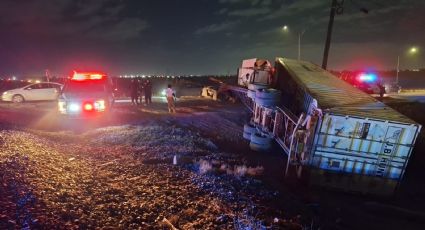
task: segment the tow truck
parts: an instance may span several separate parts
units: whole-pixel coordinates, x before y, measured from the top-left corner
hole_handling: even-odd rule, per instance
[[[113,88],[112,80],[105,74],[100,72],[80,72],[74,71],[70,79],[65,84],[60,94],[58,101],[58,112],[62,115],[73,118],[88,118],[109,113],[114,103]]]

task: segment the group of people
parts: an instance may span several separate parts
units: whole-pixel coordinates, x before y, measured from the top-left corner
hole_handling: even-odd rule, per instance
[[[144,95],[146,105],[150,105],[152,102],[152,84],[150,80],[144,80],[146,81],[133,79],[131,82],[130,89],[131,102],[135,105],[138,105],[143,103],[143,97]]]
[[[152,84],[150,80],[144,80],[146,81],[133,79],[131,82],[130,87],[130,91],[131,101],[133,105],[137,105],[142,104],[143,100],[143,95],[145,98],[145,104],[149,106],[152,102]],[[175,97],[176,97],[171,85],[169,84],[166,90],[166,96],[168,107],[168,109],[170,113],[174,113],[176,112],[175,107]]]

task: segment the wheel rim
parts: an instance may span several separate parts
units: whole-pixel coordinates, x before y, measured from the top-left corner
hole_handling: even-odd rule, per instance
[[[13,102],[17,103],[21,103],[23,101],[23,97],[21,96],[14,96],[13,98]]]

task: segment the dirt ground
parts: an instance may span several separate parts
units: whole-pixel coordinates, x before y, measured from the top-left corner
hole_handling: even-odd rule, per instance
[[[133,106],[128,103],[118,103],[109,120],[61,120],[54,115],[54,103],[0,104],[0,196],[0,229],[30,228],[37,229],[59,228],[64,229],[92,228],[123,229],[170,229],[174,226],[179,229],[405,229],[422,229],[425,223],[425,187],[423,167],[424,158],[422,154],[425,144],[423,136],[419,139],[401,187],[395,196],[390,198],[369,197],[303,185],[286,181],[284,177],[285,156],[278,147],[267,153],[257,153],[250,150],[246,141],[242,137],[243,124],[249,120],[249,113],[242,105],[216,102],[197,98],[184,98],[177,103],[177,114],[168,114],[164,101],[158,100],[151,106]],[[406,115],[414,115],[417,109],[423,109],[424,104],[414,104],[407,106],[405,102],[387,101]],[[418,122],[422,122],[423,117],[417,115]]]

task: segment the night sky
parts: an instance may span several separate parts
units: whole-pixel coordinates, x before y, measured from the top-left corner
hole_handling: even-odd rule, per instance
[[[321,65],[331,0],[127,0],[56,0],[1,0],[0,5],[0,77],[8,76],[43,75],[45,69],[49,69],[53,75],[64,75],[74,69],[89,70],[102,70],[112,75],[135,74],[234,74],[242,59],[257,57],[273,60],[277,55],[297,59],[298,32],[305,31],[302,37],[302,58]],[[394,69],[399,54],[401,69],[425,67],[425,0],[344,0],[344,14],[336,16],[328,67],[335,70],[371,68],[384,70]],[[406,51],[412,46],[418,47],[419,52],[410,56]],[[358,9],[363,8],[369,9],[369,14],[365,14]],[[282,31],[282,25],[288,25],[289,31]]]

